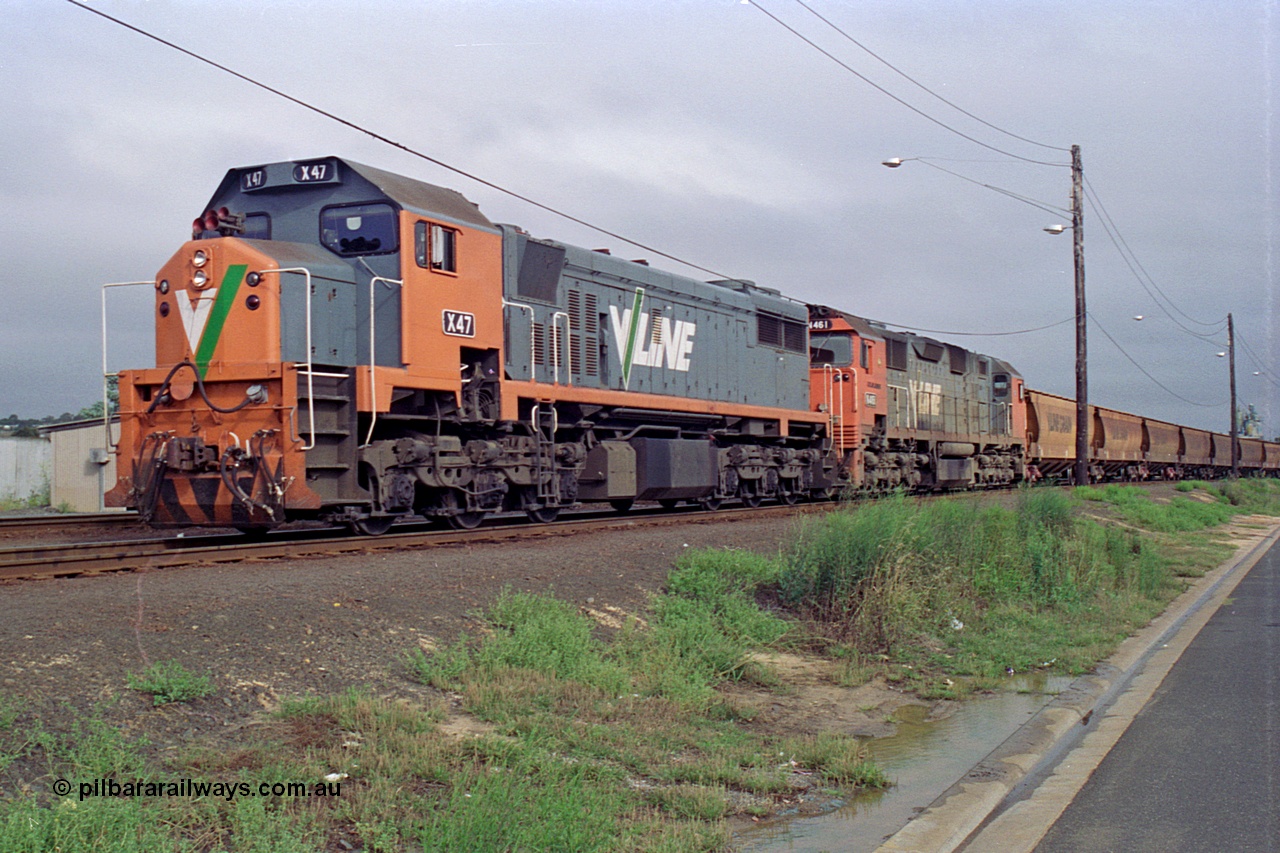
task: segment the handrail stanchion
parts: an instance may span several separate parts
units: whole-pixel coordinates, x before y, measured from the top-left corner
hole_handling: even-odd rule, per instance
[[[108,360],[107,335],[108,331],[107,316],[107,288],[138,286],[145,285],[156,286],[155,279],[146,281],[116,282],[103,284],[101,292],[102,365],[103,377],[103,402],[104,450],[109,453],[117,446],[111,439],[110,429],[109,378],[113,376],[118,377],[119,373],[108,373]]]
[[[314,389],[313,385],[314,369],[314,360],[312,340],[312,299],[313,293],[310,269],[302,267],[270,269],[258,271],[258,275],[293,273],[305,276],[306,296],[305,327],[305,370],[307,377],[308,407],[308,421],[310,428],[310,442],[304,442],[302,450],[306,451],[315,447]],[[283,291],[283,279],[279,284]],[[296,436],[297,440],[301,441],[301,436]]]
[[[380,282],[389,288],[395,286],[403,287],[404,281],[375,275],[370,278],[369,290],[370,302],[370,355],[369,374],[371,419],[369,428],[363,448],[371,443],[377,419],[376,388],[376,351],[375,318],[376,311],[375,298],[375,284]]]
[[[559,321],[563,317],[565,329],[564,348],[568,360],[566,366],[566,385],[572,386],[572,353],[570,316],[565,312],[557,311],[552,313],[552,343],[554,351],[554,384],[559,384],[560,350]]]

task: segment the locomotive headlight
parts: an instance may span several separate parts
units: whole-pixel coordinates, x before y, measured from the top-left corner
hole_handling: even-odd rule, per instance
[[[192,257],[192,263],[197,268],[203,267],[208,261],[208,254],[203,250],[197,250]]]
[[[208,275],[202,270],[197,270],[194,274],[192,280],[193,285],[198,289],[202,289],[208,284]]]

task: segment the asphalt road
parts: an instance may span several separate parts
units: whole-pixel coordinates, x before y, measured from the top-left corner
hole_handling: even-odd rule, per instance
[[[1036,849],[1037,853],[1220,851],[1238,853],[1280,850],[1280,548],[1278,544],[1257,563],[1182,655],[1156,693]]]

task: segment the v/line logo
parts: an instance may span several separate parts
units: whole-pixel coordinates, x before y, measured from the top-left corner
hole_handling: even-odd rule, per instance
[[[204,377],[222,332],[223,327],[245,275],[247,264],[238,264],[229,266],[220,286],[201,293],[192,294],[182,288],[176,291],[175,298],[192,357],[202,378]]]
[[[628,387],[632,365],[662,367],[688,373],[690,367],[690,357],[697,327],[695,322],[661,317],[655,328],[651,329],[651,315],[643,310],[644,288],[637,288],[632,307],[620,311],[616,305],[609,305],[611,326],[620,356],[624,388]]]

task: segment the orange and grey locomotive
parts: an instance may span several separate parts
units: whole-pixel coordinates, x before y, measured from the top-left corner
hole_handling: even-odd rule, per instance
[[[334,157],[231,170],[193,226],[192,236],[155,277],[156,367],[120,373],[120,481],[108,497],[111,505],[135,507],[153,525],[221,525],[259,531],[293,519],[322,518],[378,534],[399,517],[416,514],[471,528],[490,512],[517,510],[544,522],[580,502],[607,502],[622,510],[638,499],[718,505],[723,499],[791,501],[828,491],[839,482],[825,414],[810,410],[807,307],[746,281],[696,281],[603,253],[536,238],[513,226],[494,224],[459,193]]]

